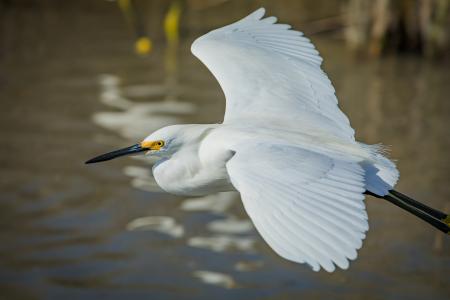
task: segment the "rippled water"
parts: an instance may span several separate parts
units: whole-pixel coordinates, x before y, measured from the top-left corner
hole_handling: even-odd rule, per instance
[[[251,4],[239,5],[236,1],[220,6],[186,12],[182,19],[181,41],[167,47],[161,29],[153,28],[155,50],[147,58],[137,57],[132,51],[133,36],[114,2],[92,1],[81,4],[49,5],[31,4],[12,6],[3,11],[3,40],[0,74],[1,119],[0,184],[0,299],[43,299],[65,297],[69,299],[122,299],[126,297],[157,299],[313,299],[449,299],[450,244],[448,238],[389,204],[373,198],[367,199],[370,230],[358,258],[347,271],[313,273],[308,267],[288,262],[275,255],[255,232],[243,209],[237,194],[227,193],[196,198],[182,198],[162,193],[151,178],[150,161],[128,158],[88,167],[83,164],[85,160],[99,153],[135,143],[157,128],[168,124],[218,122],[223,115],[224,101],[219,86],[205,68],[188,51],[194,37],[220,24],[225,24],[255,8]],[[402,176],[398,189],[425,201],[435,207],[450,211],[450,139],[449,64],[423,61],[416,57],[386,58],[380,61],[369,61],[356,58],[330,35],[312,35],[325,60],[325,68],[334,82],[342,108],[349,116],[360,140],[370,143],[382,142],[392,146],[391,156],[397,159]],[[271,11],[302,28],[296,14],[273,1]],[[164,8],[149,14],[149,18],[161,18]]]

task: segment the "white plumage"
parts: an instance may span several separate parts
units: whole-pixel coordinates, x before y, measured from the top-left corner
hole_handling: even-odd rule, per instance
[[[363,146],[354,141],[354,132],[346,116],[338,107],[334,89],[329,79],[320,67],[322,59],[312,43],[300,32],[291,30],[289,25],[274,23],[278,20],[274,17],[263,18],[265,10],[261,8],[238,22],[213,31],[197,39],[192,46],[192,51],[208,68],[218,80],[226,96],[226,111],[223,124],[228,125],[237,132],[251,131],[250,127],[269,128],[263,133],[248,133],[248,138],[228,145],[236,154],[225,164],[233,186],[241,193],[244,206],[262,237],[278,254],[287,259],[308,264],[316,271],[321,267],[330,272],[334,270],[334,264],[344,269],[348,267],[348,259],[356,258],[356,249],[360,248],[368,227],[363,194],[366,189],[380,195],[386,194],[399,178],[395,165],[378,153],[376,147]],[[229,133],[221,135],[223,139],[228,139],[234,135]]]
[[[385,195],[394,187],[399,175],[395,165],[381,153],[379,146],[370,146],[356,142],[348,119],[338,106],[334,88],[320,66],[322,59],[312,43],[300,32],[291,30],[289,25],[276,24],[276,17],[263,18],[264,12],[262,7],[238,22],[213,31],[197,39],[192,46],[192,51],[208,68],[220,83],[226,98],[226,110],[223,124],[187,125],[176,125],[163,128],[150,135],[139,145],[131,146],[132,152],[148,150],[148,154],[162,157],[152,169],[157,183],[168,192],[186,195],[203,195],[221,191],[236,190],[240,192],[245,209],[260,234],[275,252],[289,260],[310,265],[316,271],[322,268],[331,273],[337,266],[346,270],[351,259],[355,259],[368,227],[363,194],[366,190],[381,196]],[[92,162],[106,160],[124,154],[122,149],[110,156],[102,156]]]
[[[367,216],[363,202],[364,182],[364,170],[356,161],[337,160],[296,146],[257,144],[236,148],[236,155],[226,164],[233,185],[240,191],[245,208],[260,233],[268,244],[280,255],[289,260],[308,263],[316,272],[320,266],[330,272],[334,270],[333,262],[341,268],[348,268],[348,259],[356,259],[356,249],[359,249],[365,236],[364,232],[368,229]]]
[[[350,126],[348,119],[338,108],[334,89],[326,74],[320,68],[322,59],[312,43],[300,32],[291,30],[289,25],[275,23],[277,18],[271,17],[262,19],[265,9],[261,8],[238,22],[213,31],[197,39],[192,46],[192,51],[208,68],[218,80],[226,96],[226,110],[224,123],[243,120],[266,124],[274,122],[290,127],[301,127],[305,132],[309,126],[313,130],[322,130],[339,138],[354,141],[354,131]]]

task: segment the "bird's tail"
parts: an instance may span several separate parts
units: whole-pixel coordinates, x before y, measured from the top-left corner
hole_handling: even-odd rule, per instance
[[[390,190],[388,195],[383,196],[379,196],[368,191],[365,193],[374,196],[378,198],[382,198],[418,217],[444,233],[450,234],[450,216],[445,213],[430,207],[399,192],[394,190]]]

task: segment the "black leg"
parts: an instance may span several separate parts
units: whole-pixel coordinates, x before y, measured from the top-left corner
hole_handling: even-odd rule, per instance
[[[384,199],[405,210],[418,217],[444,233],[450,234],[450,228],[449,219],[448,215],[444,213],[429,207],[398,192],[393,193],[392,189],[390,195],[380,196],[373,193],[369,191],[366,191],[365,194]],[[396,197],[396,194],[400,194],[400,197]],[[406,196],[408,200],[403,200]]]
[[[430,207],[405,195],[397,191],[391,189],[390,193],[394,196],[411,205],[431,215],[440,220],[445,220],[448,216],[448,215],[440,211]]]

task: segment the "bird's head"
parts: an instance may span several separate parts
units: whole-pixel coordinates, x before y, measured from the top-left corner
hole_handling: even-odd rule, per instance
[[[196,125],[172,125],[160,129],[151,134],[142,141],[131,146],[103,154],[86,161],[86,164],[101,162],[111,160],[118,157],[129,155],[133,155],[142,154],[160,157],[169,157],[183,147],[193,146],[197,145],[203,131],[196,127]]]

